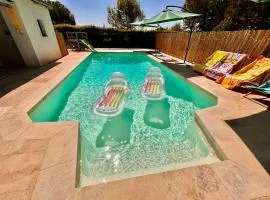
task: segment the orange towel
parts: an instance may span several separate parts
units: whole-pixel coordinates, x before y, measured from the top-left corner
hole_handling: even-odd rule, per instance
[[[270,58],[265,58],[262,56],[261,56],[256,59],[256,60],[242,68],[242,69],[231,75],[226,76],[222,82],[222,84],[225,88],[229,89],[233,89],[234,87],[238,86],[243,83],[247,82],[249,83],[263,76],[263,74],[269,71],[270,71]]]

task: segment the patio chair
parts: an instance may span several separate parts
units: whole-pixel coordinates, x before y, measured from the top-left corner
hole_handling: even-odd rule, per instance
[[[191,68],[193,69],[193,70],[201,73],[207,68],[212,68],[222,61],[228,54],[230,52],[227,52],[218,50],[216,51],[212,54],[212,55],[207,58],[204,64],[200,65],[201,64],[197,64]]]
[[[68,42],[69,43],[72,50],[75,51],[80,51],[84,49],[84,47],[80,45],[80,41],[77,39],[69,39]]]
[[[85,45],[82,41],[82,40],[87,41],[88,41],[88,39],[87,32],[66,32],[66,36],[67,40],[70,45],[71,49],[74,51],[81,51],[86,49],[84,48],[89,48],[89,45]]]
[[[221,84],[226,88],[228,89],[232,89],[238,86],[246,85],[251,84],[261,84],[266,80],[268,79],[270,72],[270,58],[266,58],[262,56],[260,56],[255,60],[238,71],[231,75],[226,75],[224,79]]]
[[[246,88],[251,89],[251,91],[244,95],[244,97],[255,102],[260,104],[260,105],[264,106],[268,107],[269,109],[269,105],[267,106],[266,103],[266,102],[270,102],[265,99],[268,99],[270,96],[270,80],[269,80],[263,84],[259,86],[249,86]],[[249,98],[248,96],[253,93],[256,92],[263,95],[264,97],[265,95],[265,98],[259,99]]]
[[[204,75],[215,80],[218,80],[228,74],[230,74],[236,72],[243,64],[247,57],[247,54],[243,54],[235,53],[230,52],[222,61],[217,64],[212,68],[206,68],[203,72]]]
[[[248,95],[252,93],[254,91],[264,94],[266,96],[270,96],[270,80],[269,80],[263,84],[259,86],[248,86],[247,88],[251,89],[252,91],[247,94]]]

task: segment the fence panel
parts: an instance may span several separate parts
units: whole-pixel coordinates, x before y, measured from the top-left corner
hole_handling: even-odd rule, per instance
[[[60,32],[56,32],[56,36],[60,50],[62,57],[66,56],[67,54],[68,56],[68,49],[67,51],[65,40],[63,34]]]
[[[244,53],[248,54],[252,56],[257,56],[262,54],[270,44],[270,30],[244,30],[240,31],[233,31],[199,32],[192,33],[189,51],[187,56],[187,60],[191,62],[197,63],[201,63],[216,50],[221,50],[235,52]],[[185,32],[180,32],[178,33],[157,33],[156,40],[156,49],[173,56],[183,59],[185,55],[186,48],[188,40],[189,33]]]

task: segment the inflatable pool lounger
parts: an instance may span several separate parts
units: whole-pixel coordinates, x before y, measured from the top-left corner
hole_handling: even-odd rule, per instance
[[[164,82],[164,78],[159,68],[155,67],[152,67],[146,77],[141,91],[144,98],[148,100],[160,100],[164,98],[165,96]]]
[[[115,72],[112,76],[110,80],[108,82],[105,87],[104,94],[95,104],[93,109],[94,113],[103,116],[116,116],[122,113],[123,110],[125,105],[127,94],[128,96],[129,88],[128,83],[125,79],[122,73],[118,72]]]

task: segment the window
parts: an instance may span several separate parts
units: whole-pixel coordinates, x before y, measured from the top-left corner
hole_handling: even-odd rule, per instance
[[[45,28],[45,27],[42,20],[38,19],[37,21],[41,32],[42,36],[46,37],[47,35]]]

